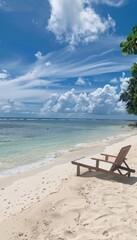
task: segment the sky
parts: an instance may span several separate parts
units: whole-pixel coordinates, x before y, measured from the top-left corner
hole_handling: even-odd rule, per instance
[[[132,27],[137,24],[136,14],[137,4],[137,0],[36,0],[0,0],[0,106],[0,117],[18,117],[65,118],[106,118],[125,119],[134,118],[134,116],[128,115],[125,110],[125,104],[119,101],[120,93],[127,88],[127,82],[131,75],[129,70],[133,63],[137,61],[137,56],[132,55],[128,56],[123,56],[120,49],[119,44],[126,39],[127,35],[132,32]]]

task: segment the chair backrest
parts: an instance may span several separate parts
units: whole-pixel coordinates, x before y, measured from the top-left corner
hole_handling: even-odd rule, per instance
[[[120,166],[124,160],[131,147],[131,145],[127,145],[129,146],[122,147],[117,156],[115,160],[114,165],[112,165],[111,170],[112,172],[115,168],[115,165]]]

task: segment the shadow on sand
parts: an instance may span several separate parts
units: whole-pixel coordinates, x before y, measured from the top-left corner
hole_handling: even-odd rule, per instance
[[[125,184],[130,185],[132,185],[136,183],[137,181],[137,177],[132,176],[128,178],[129,177],[121,177],[120,175],[118,176],[117,177],[112,175],[99,172],[96,172],[92,171],[90,172],[88,171],[83,173],[79,176],[85,178],[90,178],[95,177],[100,179],[104,181],[112,181]]]

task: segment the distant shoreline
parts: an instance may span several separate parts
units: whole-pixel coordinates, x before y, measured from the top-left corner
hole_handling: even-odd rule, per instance
[[[91,120],[96,121],[94,120],[99,121],[115,121],[113,120],[120,121],[135,121],[136,123],[137,119],[136,120],[134,119],[126,119],[120,118],[122,119],[112,118],[88,118],[89,117],[81,118],[58,118],[48,117],[50,118],[42,117],[33,117],[35,118],[31,117],[0,117],[0,121],[3,120],[17,120],[22,121],[27,120],[25,121],[30,120],[35,120],[33,121],[38,120],[62,120],[60,119],[65,120],[78,120],[76,119],[81,120],[89,120],[93,121]]]

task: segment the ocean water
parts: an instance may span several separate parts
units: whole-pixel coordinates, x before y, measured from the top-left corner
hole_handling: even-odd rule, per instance
[[[45,119],[41,120],[39,119],[27,120],[13,119],[15,120],[4,119],[0,119],[0,175],[7,175],[22,171],[28,168],[33,168],[44,163],[47,163],[52,160],[56,161],[56,157],[62,154],[67,151],[88,145],[106,138],[115,136],[119,134],[127,134],[132,130],[128,127],[129,121],[107,120],[76,119]]]

